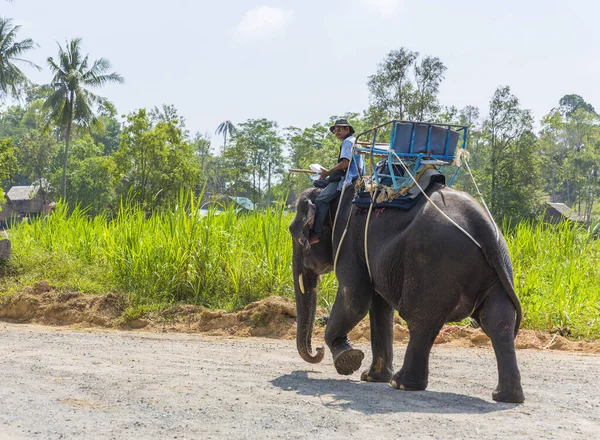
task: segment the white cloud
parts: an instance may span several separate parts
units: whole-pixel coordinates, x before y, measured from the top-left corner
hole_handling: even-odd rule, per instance
[[[263,5],[250,10],[245,13],[240,22],[235,29],[235,32],[239,38],[243,40],[256,39],[262,39],[282,30],[288,23],[293,13],[293,10],[286,10],[279,8]]]
[[[404,6],[404,0],[360,0],[362,6],[370,11],[370,12],[380,16],[383,18],[390,18],[396,16]]]

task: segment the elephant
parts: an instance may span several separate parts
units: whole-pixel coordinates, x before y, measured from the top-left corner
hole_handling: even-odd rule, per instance
[[[406,211],[389,208],[369,216],[368,230],[364,232],[368,214],[352,205],[353,190],[344,191],[330,206],[330,212],[320,242],[310,245],[309,235],[315,213],[314,201],[320,190],[313,188],[304,191],[298,198],[295,217],[289,227],[293,243],[292,259],[297,317],[296,343],[300,357],[310,363],[318,363],[324,358],[324,347],[312,348],[312,335],[316,313],[318,284],[321,275],[335,270],[339,286],[325,330],[325,341],[332,354],[335,368],[339,374],[350,375],[360,368],[365,353],[349,344],[348,333],[369,313],[373,362],[360,376],[362,381],[389,382],[392,387],[405,390],[425,390],[428,384],[430,352],[437,336],[445,323],[472,317],[491,340],[498,366],[498,384],[491,397],[497,401],[519,403],[525,400],[517,362],[514,343],[522,318],[522,309],[514,288],[512,266],[506,242],[493,220],[469,194],[447,187],[442,182],[432,184],[426,190],[429,200],[422,196],[412,209]],[[394,309],[407,322],[409,338],[401,370],[393,372],[393,333]],[[472,240],[441,214],[440,210],[462,227],[479,245]]]

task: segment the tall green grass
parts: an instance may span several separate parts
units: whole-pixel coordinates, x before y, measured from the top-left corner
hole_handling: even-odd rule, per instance
[[[52,215],[19,226],[11,230],[16,268],[24,282],[34,282],[40,279],[47,279],[59,288],[98,292],[114,290],[126,293],[135,305],[165,305],[180,302],[198,304],[213,308],[238,309],[252,302],[272,295],[293,296],[291,238],[287,229],[294,215],[279,206],[261,212],[237,213],[233,208],[225,211],[209,210],[207,215],[202,215],[193,197],[183,195],[171,210],[147,216],[143,209],[122,204],[116,217],[109,221],[105,216],[89,217],[78,207],[70,214],[66,205],[60,203]],[[329,276],[324,283],[322,304],[332,303],[335,293],[335,284]]]
[[[510,250],[515,278],[515,287],[523,304],[525,327],[538,329],[569,328],[576,336],[589,337],[600,337],[600,239],[594,237],[593,232],[565,223],[554,225],[539,223],[523,222],[513,228],[505,227],[505,234]]]
[[[64,204],[59,204],[52,215],[19,225],[9,231],[13,242],[13,275],[0,280],[0,291],[10,292],[44,278],[59,289],[98,293],[116,291],[128,295],[134,305],[160,307],[179,302],[197,304],[212,308],[238,309],[253,301],[273,295],[293,296],[291,239],[287,228],[294,215],[279,207],[260,212],[240,214],[231,209],[220,213],[212,210],[202,217],[193,197],[182,195],[171,210],[150,215],[133,206],[123,205],[113,220],[104,216],[90,217],[79,207],[70,213]],[[600,337],[600,240],[594,240],[593,235],[582,229],[531,223],[521,223],[513,227],[503,226],[513,261],[516,289],[523,303],[525,327],[545,330],[568,327],[578,337]],[[330,308],[335,297],[336,280],[331,274],[323,278],[319,298],[321,305]]]

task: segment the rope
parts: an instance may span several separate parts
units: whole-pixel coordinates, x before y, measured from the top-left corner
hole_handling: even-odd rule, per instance
[[[453,220],[436,205],[425,192],[407,167],[404,162],[397,154],[394,150],[393,152],[394,156],[398,159],[400,163],[418,188],[430,204],[440,213],[456,227],[462,232],[475,244],[480,248],[482,247],[466,230],[459,225]]]
[[[347,186],[346,182],[347,172],[343,179],[344,184],[343,184],[341,193],[339,198],[339,202],[336,210],[336,214],[334,219],[332,231],[331,235],[332,237],[332,245],[334,241],[335,230],[340,209],[342,204],[343,198]],[[339,255],[340,250],[347,232],[351,216],[352,204],[350,204],[350,210],[345,228],[340,240],[340,242],[336,250],[336,253],[334,259],[334,273],[336,273],[337,262]],[[360,172],[359,167],[355,160],[354,155],[354,151],[355,145],[353,144],[351,151],[351,158],[347,170],[348,173],[353,161],[356,164],[356,168],[359,174]]]
[[[368,252],[368,228],[370,220],[370,218],[374,204],[374,197],[372,197],[365,225],[364,239],[365,257],[368,271],[371,284],[372,282],[372,275],[370,267]]]
[[[402,166],[413,182],[431,205],[476,245],[481,249],[483,247],[468,232],[454,221],[433,202],[420,185],[417,180],[424,170],[419,173],[416,179],[412,174],[402,159],[393,150],[393,154]],[[454,160],[454,164],[459,168],[464,163],[476,189],[479,198],[483,205],[486,212],[495,227],[496,242],[499,238],[499,232],[498,227],[481,193],[468,164],[469,152],[464,149],[459,149]],[[368,229],[377,191],[375,188],[366,189],[371,193],[371,201],[365,225],[364,239],[365,255],[367,267],[371,283],[372,283],[372,274],[369,261],[368,250]],[[334,261],[334,273],[336,272],[338,257],[347,232],[351,216],[352,205],[350,205],[350,210],[343,234],[340,239],[340,242],[336,250]],[[336,213],[333,224],[332,233],[332,244],[334,240],[335,230],[343,198],[347,185],[344,181]],[[348,169],[354,161],[354,144],[351,151],[351,160]]]
[[[456,156],[454,163],[456,166],[460,168],[462,163],[464,163],[470,176],[472,180],[480,200],[483,205],[486,212],[493,224],[495,229],[495,237],[497,242],[499,239],[499,230],[497,225],[481,193],[473,175],[468,164],[467,160],[470,155],[468,151],[463,149],[460,149]]]

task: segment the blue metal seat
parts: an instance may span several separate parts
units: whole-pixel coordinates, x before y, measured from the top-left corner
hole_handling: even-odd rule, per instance
[[[465,149],[467,138],[467,127],[457,125],[393,120],[357,135],[357,141],[356,152],[369,155],[373,176],[373,180],[378,186],[382,186],[381,179],[391,180],[396,191],[413,183],[413,179],[409,175],[402,176],[397,171],[401,161],[406,165],[413,178],[427,165],[442,166],[448,165],[454,160],[457,147]],[[376,144],[378,133],[384,128],[388,129],[391,125],[391,131],[389,145]],[[382,158],[385,171],[377,171],[374,157]],[[371,134],[371,139],[368,143],[358,141],[359,137]],[[458,173],[458,168],[448,185],[452,183]]]
[[[405,122],[399,121],[394,123],[390,145],[398,155],[406,157],[415,157],[423,154],[428,158],[453,159],[460,133],[449,126],[443,126],[420,122]]]

